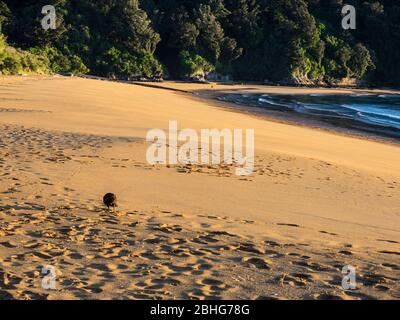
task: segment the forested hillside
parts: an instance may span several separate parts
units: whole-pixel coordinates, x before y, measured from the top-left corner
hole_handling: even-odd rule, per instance
[[[212,73],[240,80],[267,81],[277,83],[331,84],[347,79],[356,79],[374,85],[400,85],[400,2],[396,0],[367,1],[363,0],[261,0],[53,0],[2,0],[0,4],[0,21],[2,35],[0,49],[0,72],[4,74],[16,72],[50,69],[54,72],[88,73],[97,75],[122,78],[159,78],[167,76],[175,78],[186,78],[201,77],[205,74]],[[341,10],[345,4],[353,4],[357,10],[357,30],[343,30]],[[40,22],[44,16],[41,12],[42,6],[53,4],[57,10],[57,29],[44,30]],[[16,57],[10,46],[18,49],[18,55],[24,55],[31,65]],[[41,67],[35,67],[36,61]]]

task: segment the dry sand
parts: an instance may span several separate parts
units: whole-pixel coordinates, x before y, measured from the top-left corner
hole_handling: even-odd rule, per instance
[[[398,146],[339,135],[319,130],[270,121],[219,107],[211,100],[195,99],[189,94],[134,85],[84,79],[55,77],[2,77],[0,84],[0,299],[211,299],[400,299],[400,150]],[[168,120],[177,120],[180,128],[255,128],[256,168],[254,174],[246,178],[235,176],[231,166],[150,166],[145,159],[147,145],[143,139],[150,128],[168,129]],[[163,83],[164,86],[195,92],[206,97],[215,91],[260,92],[329,92],[325,89],[301,89],[252,86],[220,86],[198,85]],[[355,266],[358,290],[346,291],[341,286],[341,268],[346,265]],[[43,290],[41,269],[45,264],[56,267],[56,290]],[[100,201],[104,193],[116,192],[120,200],[118,213],[108,213]]]

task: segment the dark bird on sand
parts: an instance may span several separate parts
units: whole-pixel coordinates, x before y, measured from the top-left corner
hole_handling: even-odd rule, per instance
[[[111,206],[113,208],[113,212],[115,212],[115,208],[118,206],[117,203],[117,198],[115,194],[111,193],[107,193],[103,198],[103,202],[107,207],[109,211]]]

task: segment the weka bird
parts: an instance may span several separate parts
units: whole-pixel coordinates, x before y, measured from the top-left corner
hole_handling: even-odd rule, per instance
[[[117,203],[117,198],[115,194],[111,193],[107,193],[103,198],[103,202],[107,207],[109,211],[111,206],[113,208],[113,212],[115,212],[115,208],[118,206]]]

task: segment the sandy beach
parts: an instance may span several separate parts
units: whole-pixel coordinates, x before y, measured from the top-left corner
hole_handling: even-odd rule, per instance
[[[381,91],[273,87],[250,85],[225,86],[163,82],[156,88],[113,82],[59,76],[55,77],[1,77],[0,83],[0,299],[400,299],[400,146],[266,119],[235,111],[212,99],[215,95],[227,92],[310,93],[389,92]],[[247,177],[234,175],[234,166],[224,165],[150,165],[146,160],[146,133],[153,128],[167,129],[170,120],[176,120],[180,128],[255,129],[255,172]],[[342,286],[342,268],[349,265],[356,268],[357,290],[345,290]],[[54,266],[56,274],[56,290],[47,290],[42,287],[42,266]],[[114,192],[120,198],[117,213],[107,212],[101,198],[108,192]]]

